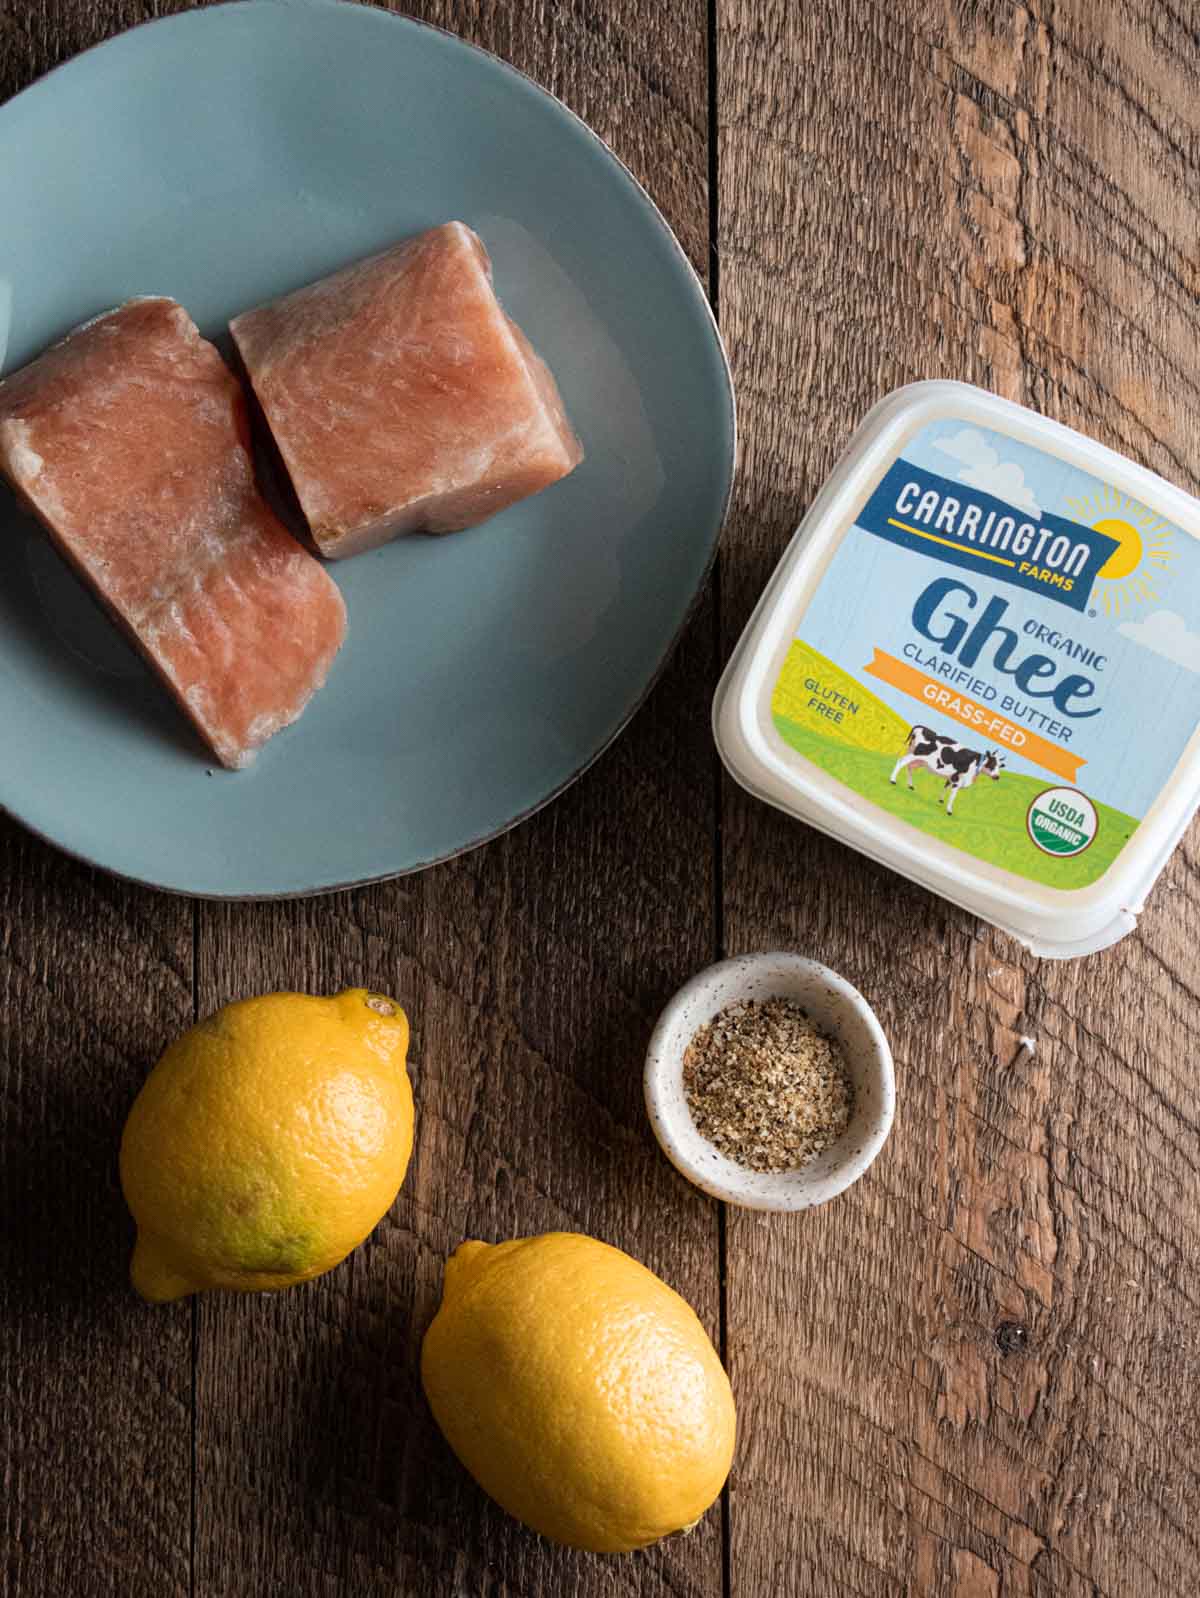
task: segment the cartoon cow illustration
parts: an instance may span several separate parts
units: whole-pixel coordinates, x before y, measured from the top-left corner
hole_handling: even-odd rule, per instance
[[[992,749],[981,752],[967,748],[949,737],[938,733],[923,725],[916,725],[911,728],[906,745],[892,772],[890,781],[894,786],[901,771],[908,770],[908,789],[913,790],[913,766],[923,767],[946,781],[938,804],[949,796],[946,805],[946,815],[952,815],[955,797],[959,790],[971,786],[979,775],[986,775],[996,782],[1005,766],[1005,755]]]

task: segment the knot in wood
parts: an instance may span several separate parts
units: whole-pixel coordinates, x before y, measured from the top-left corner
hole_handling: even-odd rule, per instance
[[[1026,1351],[1029,1339],[1028,1329],[1018,1323],[1011,1321],[1003,1321],[995,1328],[995,1341],[1001,1352],[1005,1356]]]

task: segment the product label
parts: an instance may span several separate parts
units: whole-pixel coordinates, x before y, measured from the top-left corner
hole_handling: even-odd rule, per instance
[[[773,690],[771,716],[782,743],[891,815],[983,861],[1048,886],[1074,890],[1098,880],[1125,846],[1177,763],[1200,718],[1200,542],[1101,480],[999,432],[949,418],[926,426],[910,440],[856,516],[803,617]]]

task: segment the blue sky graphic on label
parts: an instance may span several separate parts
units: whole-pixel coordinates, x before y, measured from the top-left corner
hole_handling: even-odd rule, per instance
[[[1025,509],[901,459],[895,461],[857,518],[859,527],[903,548],[1048,597],[1077,611],[1086,610],[1096,576],[1120,547],[1118,539],[1038,507]]]
[[[879,650],[1080,757],[1078,789],[1135,817],[1145,816],[1200,722],[1200,541],[1150,508],[1075,465],[992,429],[951,416],[926,424],[904,442],[901,453],[851,525],[796,626],[796,635],[841,668],[907,723],[924,722],[974,748],[989,741],[865,670]],[[896,512],[897,496],[910,481],[987,509],[1094,544],[1094,554],[1082,561],[1078,591],[1019,582],[1008,567],[962,553],[952,533]],[[1055,784],[1055,775],[1010,747],[1007,768]],[[951,548],[887,527],[889,516],[951,541]]]

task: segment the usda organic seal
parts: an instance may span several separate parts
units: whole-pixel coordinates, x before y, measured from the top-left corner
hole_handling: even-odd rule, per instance
[[[1056,787],[1042,791],[1032,802],[1027,813],[1027,830],[1032,842],[1042,851],[1055,856],[1073,856],[1083,853],[1095,839],[1098,828],[1098,818],[1095,806],[1087,796],[1072,788]]]

